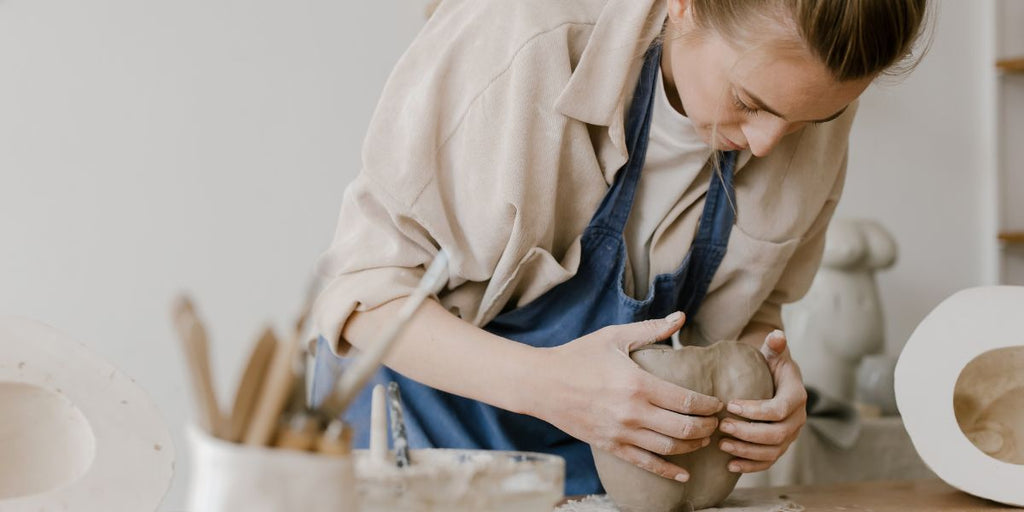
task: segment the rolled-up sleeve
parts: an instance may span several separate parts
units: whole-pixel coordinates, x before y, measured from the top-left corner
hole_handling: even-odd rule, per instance
[[[312,314],[317,331],[337,346],[344,323],[353,312],[369,310],[396,299],[411,294],[430,261],[437,252],[437,244],[424,227],[393,200],[364,173],[354,180],[346,190],[333,241],[328,249],[316,261],[316,273],[328,283],[315,302]]]
[[[568,252],[606,188],[586,124],[567,118],[553,107],[571,75],[573,60],[586,44],[594,13],[553,3],[539,13],[516,2],[466,1],[443,3],[396,65],[385,86],[363,144],[361,172],[344,193],[333,242],[316,263],[317,273],[326,283],[311,312],[316,329],[341,352],[347,347],[339,336],[349,316],[410,294],[435,254],[442,248],[450,254],[448,287],[438,297],[445,307],[465,320],[480,325],[509,299],[520,281],[534,281],[541,288],[563,274],[519,268],[528,255],[544,251],[561,256]],[[558,202],[569,193],[574,201]]]

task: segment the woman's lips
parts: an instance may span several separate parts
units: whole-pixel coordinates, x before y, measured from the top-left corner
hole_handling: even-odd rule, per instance
[[[742,150],[746,148],[737,144],[730,139],[721,134],[721,137],[727,147],[732,150]]]

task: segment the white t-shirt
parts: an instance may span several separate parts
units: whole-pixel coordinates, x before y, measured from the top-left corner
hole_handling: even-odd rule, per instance
[[[656,274],[674,272],[677,268],[649,269],[650,243],[656,230],[700,172],[713,152],[698,134],[689,119],[675,110],[669,102],[659,68],[656,85],[649,139],[645,162],[638,185],[632,209],[624,233],[628,259],[626,275],[626,292],[637,298],[646,298],[651,280]],[[683,252],[675,264],[679,265],[685,257]]]

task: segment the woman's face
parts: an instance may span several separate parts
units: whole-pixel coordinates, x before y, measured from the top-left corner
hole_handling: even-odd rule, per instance
[[[785,28],[773,27],[749,31],[753,40],[741,42],[727,41],[711,30],[701,30],[694,25],[686,0],[668,0],[670,21],[683,36],[675,38],[670,30],[664,45],[662,69],[667,92],[674,106],[689,118],[699,133],[711,147],[721,150],[749,149],[757,157],[767,156],[784,136],[814,122],[826,122],[839,116],[870,84],[871,78],[836,83],[822,63],[801,45],[787,42]]]

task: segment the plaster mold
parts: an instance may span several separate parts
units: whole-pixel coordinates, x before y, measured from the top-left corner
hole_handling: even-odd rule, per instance
[[[0,317],[0,488],[0,512],[74,510],[103,512],[117,510],[154,511],[160,503],[172,478],[174,454],[170,435],[158,413],[143,390],[130,379],[77,342],[50,327],[22,318]]]
[[[941,478],[951,485],[974,495],[1011,505],[1024,506],[1024,401],[1024,340],[1021,336],[1018,320],[1024,310],[1024,287],[1001,286],[969,289],[958,293],[944,301],[924,319],[907,342],[896,368],[895,381],[897,402],[905,425],[916,449],[926,464]]]
[[[991,350],[973,359],[961,373],[954,388],[953,401],[954,414],[961,430],[976,447],[996,459],[1014,464],[1024,465],[1024,345]]]

